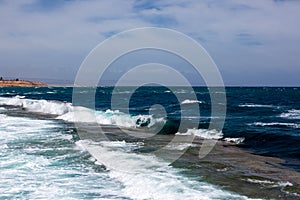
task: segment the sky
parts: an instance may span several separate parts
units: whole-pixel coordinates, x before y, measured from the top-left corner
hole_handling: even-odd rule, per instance
[[[174,0],[61,0],[0,0],[0,76],[12,78],[39,79],[47,81],[73,81],[82,62],[91,50],[102,41],[119,32],[134,28],[147,27],[158,27],[174,29],[187,35],[199,42],[207,51],[213,59],[219,69],[225,84],[229,86],[300,86],[300,28],[299,24],[300,14],[300,1],[295,0]]]

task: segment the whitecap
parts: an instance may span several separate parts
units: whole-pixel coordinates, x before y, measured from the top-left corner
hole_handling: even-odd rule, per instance
[[[57,119],[60,119],[71,122],[83,122],[96,123],[104,125],[116,125],[120,127],[132,128],[136,128],[145,127],[150,128],[158,124],[163,124],[165,123],[165,119],[161,118],[155,118],[151,115],[140,115],[132,116],[119,111],[120,110],[111,110],[109,109],[105,111],[93,111],[89,109],[82,107],[75,107],[72,112],[69,112],[61,116],[57,117]]]
[[[74,107],[71,103],[65,102],[43,100],[39,100],[27,99],[21,96],[16,96],[12,98],[8,98],[0,97],[0,105],[4,105],[17,106],[23,108],[28,111],[38,113],[58,115],[57,119],[59,119],[70,122],[97,123],[105,125],[116,125],[120,127],[134,128],[145,127],[151,128],[155,125],[160,124],[165,124],[165,118],[155,118],[151,115],[140,115],[132,116],[128,114],[121,112],[117,110],[95,111],[87,108],[78,106]]]
[[[254,122],[256,123],[252,123],[248,125],[261,126],[283,126],[295,128],[297,129],[300,128],[300,124],[292,123],[276,122],[265,123],[263,122]]]
[[[245,138],[243,137],[239,137],[241,138],[224,138],[223,140],[227,142],[235,143],[236,144],[240,144],[244,142]]]
[[[191,104],[200,103],[198,104],[205,103],[203,101],[193,100],[187,99],[183,101],[182,100],[181,104]]]
[[[279,116],[283,118],[294,119],[300,119],[300,110],[292,109],[293,110],[288,110],[288,112],[283,113]]]
[[[174,135],[187,135],[187,136],[191,135],[196,136],[207,139],[221,139],[223,137],[223,133],[219,131],[212,129],[213,130],[203,129],[188,129],[187,132],[183,133],[179,133],[179,132]]]
[[[270,108],[277,107],[273,105],[269,105],[257,104],[247,103],[245,104],[240,104],[239,107],[243,107],[256,108]]]
[[[55,101],[39,100],[27,99],[26,100],[24,96],[16,96],[12,98],[8,98],[0,97],[0,105],[5,105],[16,106],[21,107],[31,112],[42,113],[46,114],[61,115],[66,113],[72,110],[72,108],[71,103],[67,103],[63,102]]]
[[[57,91],[47,91],[49,92],[45,92],[48,94],[57,94]]]

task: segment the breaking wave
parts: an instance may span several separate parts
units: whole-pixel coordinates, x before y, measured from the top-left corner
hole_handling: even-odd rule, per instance
[[[71,103],[57,101],[37,100],[29,99],[25,99],[24,96],[16,96],[12,98],[8,98],[0,97],[0,105],[20,107],[31,112],[46,114],[59,115],[61,115],[71,111],[72,107]]]
[[[103,125],[115,125],[120,127],[129,128],[152,128],[163,127],[163,129],[158,133],[163,134],[191,135],[193,135],[204,138],[211,139],[218,139],[222,138],[223,134],[215,130],[199,129],[188,129],[182,133],[178,133],[178,125],[180,122],[180,120],[176,120],[161,118],[156,118],[151,115],[131,115],[121,112],[117,110],[95,111],[84,107],[77,106],[73,106],[71,103],[58,101],[42,100],[27,99],[23,96],[17,96],[10,98],[0,97],[0,105],[9,106],[19,107],[30,112],[42,114],[46,114],[55,115],[57,119],[63,120],[68,122],[97,123]],[[182,103],[196,103],[196,101],[186,100]],[[198,104],[201,101],[197,101]]]

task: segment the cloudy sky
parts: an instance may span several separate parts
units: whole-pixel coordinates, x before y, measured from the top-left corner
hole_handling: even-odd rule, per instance
[[[186,34],[199,42],[209,53],[217,65],[222,75],[226,85],[296,86],[300,86],[300,28],[299,24],[300,14],[300,1],[296,0],[178,0],[67,0],[0,0],[0,76],[7,77],[35,78],[59,80],[73,80],[82,61],[95,46],[107,38],[119,32],[134,28],[149,26],[169,28]]]

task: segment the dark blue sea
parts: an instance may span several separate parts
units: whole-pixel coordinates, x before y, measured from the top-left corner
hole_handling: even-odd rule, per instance
[[[286,87],[229,87],[225,89],[226,102],[220,103],[220,112],[226,110],[223,129],[212,129],[210,124],[222,121],[222,116],[212,116],[212,106],[211,91],[205,87],[195,87],[192,92],[196,93],[196,99],[190,99],[191,90],[184,87],[176,87],[170,88],[154,86],[142,86],[131,92],[133,87],[122,87],[116,89],[112,87],[80,88],[81,102],[74,102],[73,87],[0,87],[0,199],[253,199],[300,199],[300,88]],[[206,156],[201,158],[198,154],[204,140],[216,143],[212,151]],[[95,91],[94,95],[90,99],[90,91]],[[169,143],[176,137],[176,142]],[[186,139],[193,137],[193,141]]]

